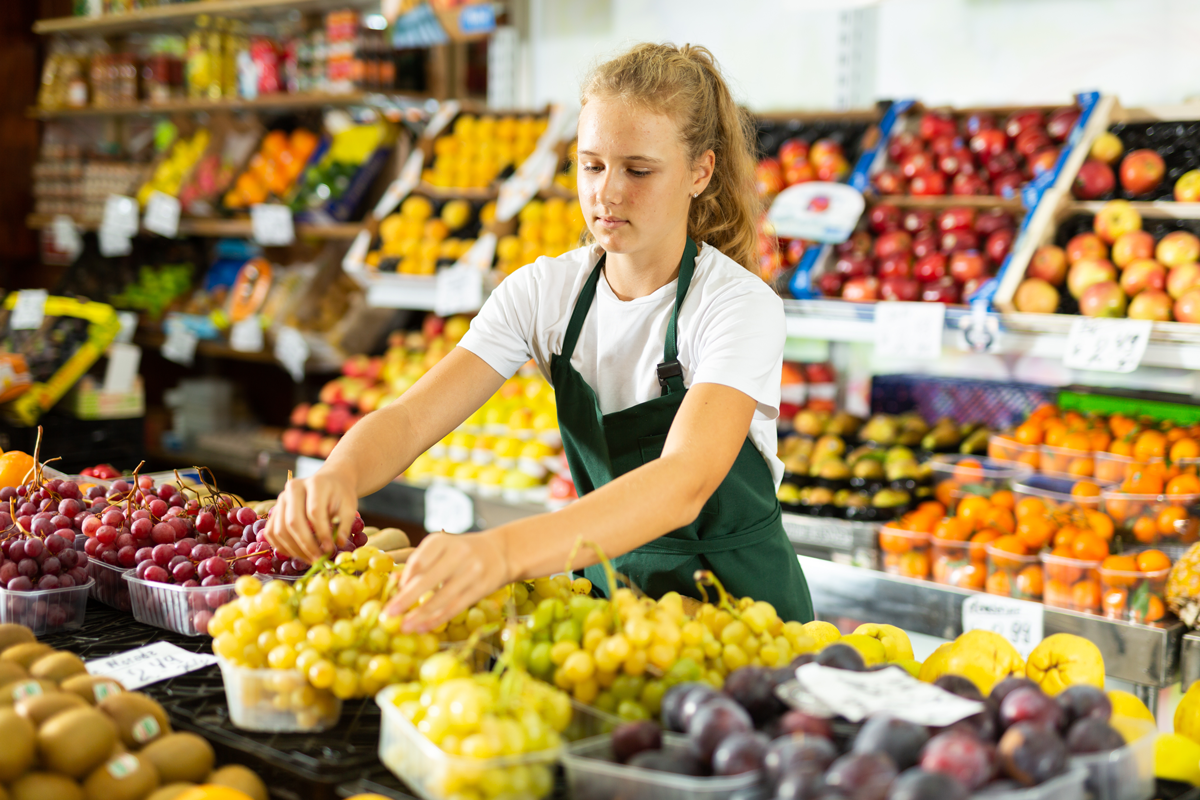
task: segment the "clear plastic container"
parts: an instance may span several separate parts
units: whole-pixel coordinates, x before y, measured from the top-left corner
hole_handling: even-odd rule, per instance
[[[935,497],[941,501],[950,500],[946,504],[951,514],[958,499],[965,495],[974,494],[989,496],[995,491],[1011,489],[1013,483],[1021,481],[1034,473],[1028,465],[968,455],[938,455],[929,460],[936,485]]]
[[[1084,480],[1096,482],[1089,478],[1064,478],[1035,474],[1013,485],[1012,489],[1018,503],[1023,497],[1034,497],[1040,499],[1050,510],[1068,510],[1073,507],[1089,510],[1100,510],[1101,496],[1074,496],[1072,492],[1076,484]]]
[[[1042,445],[1040,449],[1040,469],[1042,473],[1058,477],[1075,478],[1082,478],[1093,477],[1095,470],[1095,453],[1090,450],[1079,450],[1068,448]]]
[[[320,732],[336,725],[341,714],[342,702],[328,691],[313,688],[299,670],[254,669],[241,667],[219,658],[231,720],[236,727],[246,730],[264,732]]]
[[[1100,561],[1087,561],[1044,553],[1041,557],[1044,575],[1043,603],[1048,606],[1092,613],[1100,613],[1102,595],[1099,575]]]
[[[132,611],[129,587],[122,577],[129,569],[111,565],[94,558],[90,558],[87,565],[87,571],[93,582],[90,596],[104,604],[122,611]]]
[[[1129,540],[1145,545],[1153,545],[1162,543],[1191,544],[1200,540],[1200,519],[1197,515],[1197,504],[1200,500],[1200,495],[1154,495],[1132,494],[1115,491],[1102,491],[1102,508],[1113,520],[1117,531]]]
[[[28,627],[37,636],[63,630],[73,630],[81,628],[84,621],[88,596],[94,582],[90,578],[86,583],[75,587],[32,591],[12,591],[0,588],[0,623],[14,623]]]
[[[932,538],[931,543],[931,574],[935,582],[960,588],[971,589],[982,591],[985,587],[987,571],[986,547],[964,541]]]
[[[236,595],[233,584],[204,587],[185,587],[173,584],[151,582],[138,578],[131,570],[123,575],[123,579],[128,582],[132,609],[135,619],[140,622],[190,636],[208,636],[208,624],[217,608],[234,599]]]
[[[1170,573],[1170,568],[1149,572],[1115,570],[1101,567],[1098,571],[1101,587],[1101,602],[1104,616],[1113,619],[1142,623],[1160,621],[1165,614],[1164,596],[1166,583]]]
[[[1085,784],[1089,774],[1087,769],[1070,765],[1067,772],[1059,776],[1037,786],[1016,788],[1005,791],[997,790],[989,791],[987,786],[971,795],[972,800],[1083,800],[1086,796]]]
[[[554,766],[563,754],[563,748],[488,759],[474,759],[448,755],[422,735],[395,705],[393,699],[399,686],[384,688],[375,698],[383,714],[378,758],[422,800],[443,800],[484,782],[489,790],[488,795],[507,794],[513,782],[520,781],[522,790],[511,794],[532,800],[548,796],[554,791]],[[564,736],[565,741],[583,741],[612,730],[615,718],[574,703],[574,717]]]
[[[1021,464],[1033,470],[1040,469],[1040,446],[1024,444],[1006,434],[993,434],[989,437],[988,446],[988,456],[993,459]]]
[[[926,579],[930,578],[931,562],[930,550],[931,537],[928,533],[903,530],[889,525],[884,525],[879,532],[879,543],[882,554],[883,571],[888,573],[916,579]]]
[[[1137,462],[1133,457],[1105,452],[1098,452],[1093,454],[1095,459],[1095,470],[1094,475],[1099,482],[1107,484],[1116,484],[1125,480],[1133,469],[1144,466],[1148,463],[1163,463],[1164,459],[1155,457],[1148,462]]]
[[[1145,800],[1154,796],[1155,783],[1155,748],[1156,734],[1150,733],[1119,749],[1106,753],[1071,756],[1070,765],[1073,770],[1082,768],[1087,771],[1086,789],[1094,800]]]
[[[598,737],[569,747],[562,757],[569,795],[576,800],[607,800],[612,797],[627,800],[719,800],[732,797],[750,797],[757,787],[762,796],[758,773],[748,773],[732,776],[705,777],[687,776],[628,766],[612,761],[611,737]],[[686,749],[686,737],[666,732],[663,738],[663,749],[669,752]]]
[[[1021,555],[998,549],[989,544],[986,548],[987,556],[988,574],[985,589],[988,593],[1025,600],[1040,601],[1043,594],[1044,578],[1043,569],[1039,555]]]

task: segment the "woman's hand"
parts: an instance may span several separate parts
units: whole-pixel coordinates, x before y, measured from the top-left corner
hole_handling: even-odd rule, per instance
[[[269,543],[282,554],[312,563],[323,555],[333,555],[336,545],[345,546],[358,508],[354,481],[326,465],[308,479],[294,479],[288,482],[268,520],[266,534]],[[332,523],[338,520],[336,530]]]
[[[387,606],[386,613],[395,616],[409,612],[401,629],[406,633],[431,631],[511,581],[507,556],[497,537],[487,533],[459,534],[433,533],[426,537],[407,560],[401,583],[401,591]],[[430,590],[433,595],[418,607],[417,602]]]

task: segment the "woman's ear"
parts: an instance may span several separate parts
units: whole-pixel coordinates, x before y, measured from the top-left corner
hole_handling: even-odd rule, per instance
[[[706,189],[712,178],[713,172],[715,168],[715,153],[710,148],[697,159],[693,168],[693,181],[691,192],[694,195],[698,195]]]

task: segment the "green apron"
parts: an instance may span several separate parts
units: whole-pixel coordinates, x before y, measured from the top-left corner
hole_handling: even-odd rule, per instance
[[[653,598],[671,591],[700,598],[693,576],[696,570],[711,569],[732,595],[770,602],[783,620],[811,621],[813,614],[808,588],[796,555],[784,531],[772,476],[766,462],[748,436],[730,470],[695,521],[613,560],[615,568]],[[680,263],[675,305],[667,330],[663,361],[657,370],[662,396],[617,412],[602,416],[596,394],[570,363],[585,319],[593,303],[605,259],[602,255],[580,292],[559,354],[551,356],[551,371],[563,444],[579,496],[583,495],[660,456],[671,425],[687,391],[677,356],[677,320],[693,274],[698,249],[689,237]],[[584,572],[600,592],[608,587],[602,568],[593,565]]]

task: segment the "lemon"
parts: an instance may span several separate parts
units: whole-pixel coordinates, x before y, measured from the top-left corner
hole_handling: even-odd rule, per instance
[[[884,663],[888,660],[884,645],[877,638],[863,634],[855,633],[840,637],[837,643],[849,645],[859,652],[867,666],[871,666]]]
[[[806,623],[802,626],[805,633],[815,641],[817,647],[821,648],[840,639],[841,634],[837,627],[828,622],[820,621],[813,621]]]
[[[1027,667],[1027,677],[1035,682],[1048,694],[1055,696],[1068,686],[1082,684],[1104,689],[1105,668],[1102,655],[1098,647],[1090,641],[1076,635],[1061,633],[1047,637],[1031,652]]]
[[[1155,777],[1162,779],[1185,782],[1195,786],[1200,786],[1200,744],[1180,734],[1160,734],[1155,743]]]
[[[1111,690],[1106,693],[1112,705],[1112,714],[1127,717],[1155,722],[1155,716],[1141,700],[1131,693],[1119,690]]]
[[[919,678],[922,667],[922,663],[913,659],[903,659],[892,662],[897,666],[901,667],[914,678]]]
[[[908,636],[903,630],[895,626],[884,624],[875,624],[868,623],[859,626],[853,633],[868,636],[879,640],[885,651],[887,661],[913,660],[913,650]]]
[[[1139,718],[1113,714],[1110,718],[1110,725],[1119,732],[1127,743],[1132,743],[1148,735],[1157,735],[1157,728],[1154,722]]]
[[[1200,743],[1200,681],[1193,682],[1179,703],[1174,716],[1174,732],[1187,737],[1195,742]]]

